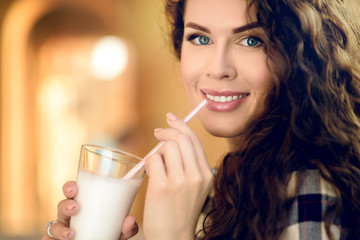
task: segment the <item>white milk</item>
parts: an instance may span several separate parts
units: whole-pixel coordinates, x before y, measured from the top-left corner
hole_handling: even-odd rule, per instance
[[[117,240],[121,231],[122,224],[124,219],[128,214],[134,199],[141,183],[142,179],[132,179],[128,180],[106,177],[92,174],[88,172],[80,171],[79,170],[77,179],[78,193],[76,200],[80,206],[80,210],[78,214],[71,218],[71,228],[74,229],[76,233],[75,240]]]

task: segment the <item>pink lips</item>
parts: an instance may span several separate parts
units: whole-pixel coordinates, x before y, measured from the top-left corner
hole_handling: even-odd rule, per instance
[[[219,112],[226,112],[231,111],[235,109],[241,105],[246,99],[248,95],[250,94],[245,92],[225,91],[218,91],[210,89],[202,89],[202,91],[203,97],[207,99],[208,103],[207,108],[212,111]],[[228,99],[224,102],[220,102],[219,99]]]

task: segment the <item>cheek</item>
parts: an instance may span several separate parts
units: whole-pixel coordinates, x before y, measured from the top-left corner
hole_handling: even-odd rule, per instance
[[[266,63],[265,57],[257,59],[257,64],[248,64],[246,69],[246,73],[247,77],[245,79],[247,80],[247,84],[250,86],[253,97],[251,102],[249,106],[250,112],[249,110],[250,115],[249,117],[256,115],[261,113],[264,109],[265,100],[269,93],[269,89],[273,86],[273,81],[271,73]]]
[[[181,75],[185,91],[191,103],[195,104],[196,101],[194,95],[196,87],[196,81],[193,79],[196,79],[195,75],[196,70],[194,69],[197,65],[191,62],[191,59],[187,59],[186,57],[182,58],[181,59],[181,66],[180,64],[181,70]]]
[[[183,45],[181,53],[181,71],[183,76],[197,76],[201,74],[204,70],[205,66],[207,66],[207,61],[209,58],[210,50],[209,52],[206,48],[204,49],[198,48],[200,47],[195,47],[191,44],[187,42],[184,42]]]
[[[270,87],[272,86],[272,81],[269,75],[265,75],[267,76],[261,76],[262,78],[253,86],[254,96],[253,110],[254,114],[256,114],[261,113],[264,109],[265,106],[264,106],[267,95],[268,97]]]
[[[273,85],[273,81],[270,75],[262,75],[261,77],[260,75],[259,81],[255,83],[253,87],[254,87],[254,91],[257,97],[258,98],[262,99],[266,97],[264,96],[268,96],[267,95],[271,86]]]
[[[255,61],[251,62],[248,63],[244,69],[244,72],[247,76],[244,78],[247,79],[249,84],[256,95],[261,96],[265,94],[266,95],[270,86],[273,84],[273,79],[272,81],[271,73],[266,63],[266,56],[260,56],[262,57],[258,57]]]
[[[182,57],[181,60],[181,72],[182,78],[186,86],[192,85],[191,84],[193,80],[194,79],[201,74],[201,68],[196,59],[191,57],[183,51]]]

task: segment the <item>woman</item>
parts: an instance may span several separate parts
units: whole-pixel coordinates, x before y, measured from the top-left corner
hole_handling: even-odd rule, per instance
[[[171,36],[175,52],[181,61],[181,72],[190,101],[194,105],[205,97],[210,104],[198,115],[203,125],[213,135],[227,138],[231,151],[222,162],[214,181],[215,196],[198,237],[205,239],[360,239],[360,118],[360,61],[359,56],[360,30],[356,1],[326,0],[167,0],[166,8],[172,28]],[[170,128],[154,130],[156,138],[168,142],[146,162],[149,179],[144,212],[144,232],[146,239],[194,239],[195,226],[212,181],[211,173],[201,144],[190,128],[171,113],[167,117]],[[68,199],[59,204],[59,217],[63,223],[77,211],[64,211],[70,204],[76,204],[73,200]],[[63,224],[56,224],[52,230],[58,236],[67,231],[73,233]],[[131,227],[136,226],[130,216],[123,227],[123,232],[130,232]],[[72,186],[73,195],[65,195],[70,198],[76,194],[76,186]]]

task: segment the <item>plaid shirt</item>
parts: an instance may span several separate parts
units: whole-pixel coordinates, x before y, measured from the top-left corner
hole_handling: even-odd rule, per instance
[[[331,185],[323,179],[317,169],[309,169],[305,171],[300,180],[299,191],[295,193],[295,187],[297,172],[294,172],[289,183],[289,193],[293,201],[289,215],[288,226],[284,233],[282,240],[327,240],[329,239],[326,233],[324,219],[324,215],[326,210],[334,206],[336,199],[334,191]],[[348,230],[345,226],[347,221],[351,221],[351,219],[339,219],[329,228],[335,240],[344,240],[347,238],[344,234]],[[199,223],[197,227],[197,231],[201,229],[205,213],[208,206],[206,206],[200,216]],[[213,197],[213,192],[210,192],[207,202]]]
[[[284,240],[324,240],[328,239],[325,229],[325,225],[323,221],[324,214],[326,210],[334,206],[336,199],[334,191],[331,185],[323,179],[317,169],[310,169],[305,171],[304,175],[300,180],[300,188],[293,198],[293,203],[290,211],[288,228],[286,230],[284,234]],[[344,234],[347,228],[341,226],[341,221],[339,218],[335,223],[331,225],[330,230],[335,240],[345,240],[346,238]],[[297,173],[295,171],[289,184],[289,188],[292,187]]]

